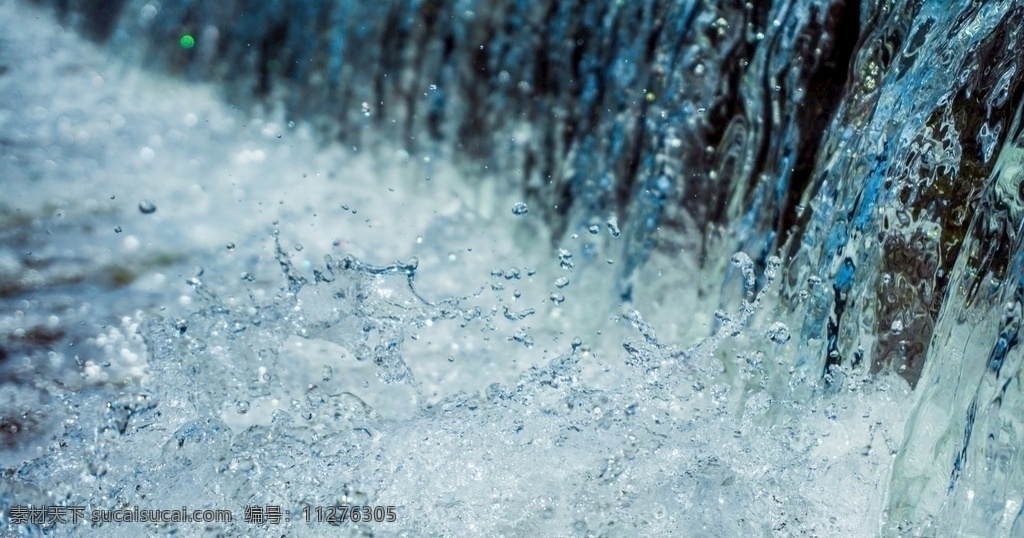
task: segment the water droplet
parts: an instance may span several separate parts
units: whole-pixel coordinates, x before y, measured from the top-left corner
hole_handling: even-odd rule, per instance
[[[568,269],[570,270],[574,268],[574,263],[572,260],[572,254],[568,251],[564,249],[560,249],[558,253],[559,264],[562,269]]]
[[[527,333],[525,328],[514,333],[509,339],[523,344],[528,349],[532,348],[535,342],[533,338]]]
[[[902,320],[898,318],[893,320],[890,328],[890,332],[895,335],[898,335],[902,333],[904,329],[904,325]]]
[[[226,248],[227,250],[232,251],[235,249],[235,245],[233,242],[229,242],[228,244],[227,242]]]
[[[565,298],[562,294],[555,292],[550,295],[550,299],[554,304],[558,305],[562,304],[565,300]]]
[[[609,232],[612,237],[619,237],[621,234],[617,221],[617,217],[613,216],[607,220],[606,225]]]
[[[333,376],[333,371],[332,367],[328,365],[324,365],[322,369],[322,381],[326,382],[330,381]]]
[[[595,224],[596,225],[590,225],[588,229],[588,233],[595,235],[599,233],[600,233],[600,228],[599,226]]]
[[[835,403],[829,403],[823,411],[826,418],[833,421],[837,420],[838,416],[838,411],[837,407]]]
[[[528,208],[526,204],[522,202],[519,202],[514,205],[512,209],[512,213],[517,216],[521,216],[528,213]]]
[[[114,229],[115,233],[120,233],[123,231],[121,227],[120,226],[116,226]]]
[[[561,289],[566,287],[569,285],[570,281],[568,278],[563,276],[563,277],[558,278],[554,283],[557,288]]]
[[[770,256],[766,261],[766,265],[763,273],[766,279],[770,282],[776,278],[778,271],[782,264],[782,262],[780,258],[776,256]]]
[[[744,278],[744,287],[748,294],[752,294],[756,279],[754,272],[754,264],[750,257],[745,252],[737,252],[731,257],[730,261],[733,266],[739,268]]]
[[[236,402],[236,411],[240,414],[244,414],[248,412],[250,408],[250,403],[245,400],[240,400]]]
[[[154,213],[157,209],[154,203],[148,200],[144,200],[139,203],[138,207],[139,211],[143,214],[150,214]]]
[[[786,344],[791,338],[791,334],[789,329],[783,322],[775,322],[768,327],[765,332],[766,337],[771,341],[777,344]]]

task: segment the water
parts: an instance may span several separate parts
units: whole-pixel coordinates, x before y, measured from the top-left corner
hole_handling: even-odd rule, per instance
[[[62,22],[108,44],[102,50],[55,26],[50,14],[10,1],[0,3],[0,170],[8,194],[0,202],[0,400],[3,530],[15,533],[122,535],[263,533],[241,519],[246,506],[282,506],[287,533],[398,536],[1017,535],[1024,524],[1019,379],[1020,259],[1020,2],[765,2],[745,7],[681,1],[560,4],[449,2],[259,3],[237,14],[235,4],[126,2],[58,7]],[[10,507],[26,505],[229,509],[233,523],[10,526]],[[396,507],[396,522],[331,524],[306,518],[335,503]]]

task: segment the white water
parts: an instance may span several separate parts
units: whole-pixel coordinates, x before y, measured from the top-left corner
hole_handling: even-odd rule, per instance
[[[0,495],[6,532],[30,532],[29,527],[9,527],[7,508],[17,504],[232,509],[236,521],[224,526],[56,525],[56,535],[228,534],[269,532],[241,521],[246,504],[280,504],[298,520],[303,507],[347,503],[398,506],[398,522],[346,526],[343,532],[381,536],[592,536],[874,535],[880,527],[887,477],[911,402],[904,383],[891,377],[850,380],[842,394],[823,396],[788,378],[796,351],[778,335],[770,288],[759,306],[727,305],[732,313],[751,310],[738,335],[706,340],[717,304],[700,298],[696,290],[719,283],[693,282],[689,261],[654,259],[644,271],[633,306],[650,326],[611,299],[611,266],[602,258],[585,263],[571,241],[572,267],[553,249],[533,214],[512,212],[517,201],[489,171],[456,169],[445,156],[411,158],[396,149],[320,147],[302,125],[290,125],[271,111],[236,111],[220,103],[212,90],[124,67],[35,11],[0,2],[4,72],[0,77],[4,237],[0,258],[3,282],[15,290],[0,311],[4,343],[16,342],[40,327],[60,327],[67,336],[40,358],[30,349],[6,359],[0,415],[33,417],[0,455],[6,472]],[[337,268],[334,283],[307,284],[292,296],[275,255],[275,228],[290,271],[312,282],[314,269],[348,254],[377,267],[416,256],[416,298],[402,273],[379,275]],[[326,524],[293,522],[275,531],[334,536],[339,530]],[[400,341],[396,354],[373,349]],[[146,200],[158,208],[148,215],[138,208]]]

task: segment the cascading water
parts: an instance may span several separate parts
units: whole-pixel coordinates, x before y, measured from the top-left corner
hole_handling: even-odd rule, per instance
[[[528,2],[467,0],[349,2],[51,1],[60,19],[106,45],[104,53],[53,26],[49,14],[9,0],[0,4],[0,169],[9,194],[0,203],[0,463],[0,529],[14,533],[125,535],[283,533],[394,536],[581,536],[886,535],[1015,536],[1024,533],[1024,430],[1018,334],[1024,299],[1022,80],[1017,72],[1024,4],[1019,1]],[[231,523],[24,524],[12,521],[12,507],[231,509]],[[336,504],[395,507],[395,522],[319,523],[309,516]],[[241,520],[244,506],[282,506],[287,522],[261,525]],[[249,114],[230,112],[199,81],[211,81]],[[139,71],[139,64],[185,76],[189,85]]]

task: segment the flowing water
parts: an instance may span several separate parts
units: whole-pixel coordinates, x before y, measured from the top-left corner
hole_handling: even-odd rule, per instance
[[[0,401],[0,531],[14,535],[691,536],[1017,536],[1024,533],[1024,404],[1017,339],[1024,300],[1022,78],[1017,74],[1024,3],[1017,1],[531,2],[467,0],[408,2],[53,1],[41,6],[0,0]],[[224,509],[232,522],[21,524],[11,510],[25,505],[121,509]],[[395,507],[395,521],[317,522],[316,515],[335,505]],[[244,521],[252,507],[282,507],[279,524]]]

